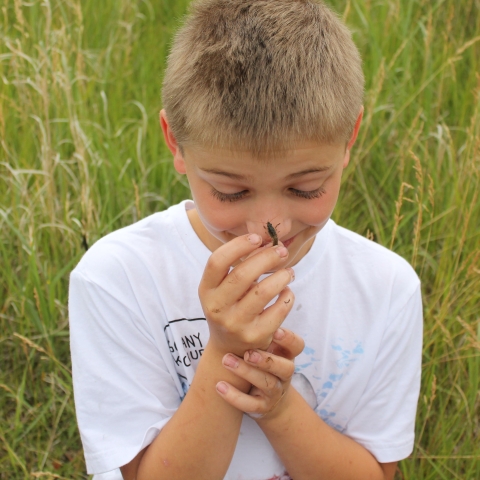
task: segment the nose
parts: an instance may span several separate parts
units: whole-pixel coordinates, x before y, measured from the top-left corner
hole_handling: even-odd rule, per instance
[[[272,237],[269,233],[269,229],[266,223],[270,223],[273,228],[275,233],[279,240],[286,240],[291,229],[291,220],[287,218],[281,218],[279,216],[275,217],[271,217],[273,219],[264,221],[260,220],[251,220],[246,222],[247,226],[248,233],[255,233],[261,236],[264,244],[268,243],[272,241]]]

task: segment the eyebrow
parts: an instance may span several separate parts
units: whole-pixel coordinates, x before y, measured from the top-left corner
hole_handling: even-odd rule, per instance
[[[220,175],[237,180],[241,180],[245,181],[254,179],[252,175],[242,175],[224,171],[219,169],[211,168],[199,168],[204,172],[213,174]],[[323,167],[319,167],[311,168],[297,172],[291,174],[286,177],[288,180],[295,179],[308,174],[313,173],[317,173],[324,172],[330,169],[332,166],[327,166]]]
[[[219,169],[209,168],[201,168],[199,169],[205,172],[217,175],[227,176],[226,177],[238,180],[249,180],[253,178],[254,177],[250,175],[246,176],[233,173],[224,171]]]
[[[286,179],[293,179],[312,173],[319,173],[327,171],[333,166],[331,165],[323,167],[317,167],[308,169],[288,175]]]

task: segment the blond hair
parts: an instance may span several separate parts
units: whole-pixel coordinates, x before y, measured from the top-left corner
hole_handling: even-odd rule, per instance
[[[316,141],[322,143],[347,142],[351,135],[362,104],[364,81],[359,53],[346,26],[324,3],[314,0],[199,0],[192,3],[190,12],[184,24],[176,34],[168,60],[163,87],[163,104],[172,132],[181,146],[195,145],[246,150],[258,155],[293,148],[298,141]]]

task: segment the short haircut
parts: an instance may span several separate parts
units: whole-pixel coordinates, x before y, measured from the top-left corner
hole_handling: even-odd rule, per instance
[[[192,3],[190,13],[175,36],[167,64],[163,87],[163,104],[172,132],[181,147],[193,145],[245,150],[260,156],[280,150],[289,150],[302,141],[313,141],[330,144],[349,141],[363,101],[364,80],[360,55],[347,27],[323,2],[315,0],[197,0]]]

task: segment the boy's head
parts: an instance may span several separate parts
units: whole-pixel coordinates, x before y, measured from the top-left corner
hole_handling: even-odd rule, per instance
[[[201,240],[212,251],[236,237],[248,233],[260,233],[266,244],[270,239],[265,228],[267,220],[277,227],[278,237],[289,250],[289,257],[278,268],[295,265],[311,247],[314,237],[328,221],[338,197],[342,172],[348,163],[350,149],[356,139],[362,115],[363,78],[360,57],[347,29],[325,5],[314,0],[201,0],[193,4],[192,13],[175,39],[168,62],[163,93],[165,110],[161,111],[161,123],[167,144],[173,154],[176,171],[187,175],[196,209],[188,211],[191,224]]]
[[[347,28],[331,10],[318,0],[201,0],[193,3],[191,13],[175,38],[168,61],[163,88],[163,103],[171,130],[181,147],[196,145],[207,147],[246,150],[257,156],[269,156],[273,152],[289,150],[299,142],[312,141],[319,143],[348,143],[362,104],[364,82],[360,56]]]

